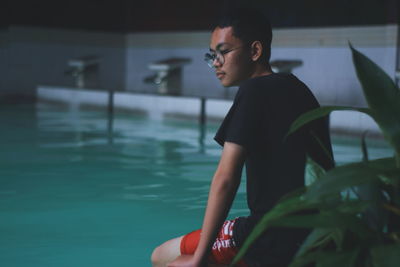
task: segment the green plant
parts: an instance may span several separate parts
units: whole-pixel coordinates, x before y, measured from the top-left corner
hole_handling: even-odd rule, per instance
[[[302,115],[292,124],[289,135],[305,124],[313,120],[327,115],[331,112],[337,110],[353,110],[365,113],[372,117],[379,126],[385,138],[394,150],[394,156],[375,160],[369,160],[363,136],[362,149],[364,156],[362,162],[353,163],[337,167],[327,172],[310,159],[306,171],[315,180],[310,185],[285,197],[271,210],[265,214],[243,245],[233,263],[237,262],[245,253],[254,240],[269,227],[277,226],[310,228],[313,230],[299,249],[290,266],[294,267],[303,266],[312,263],[318,266],[399,266],[400,262],[400,90],[386,73],[373,62],[350,45],[353,60],[358,77],[362,85],[368,108],[357,108],[337,106],[329,106],[316,109]],[[309,210],[318,211],[305,215],[298,215],[300,211]],[[354,197],[350,197],[343,193],[352,189]]]

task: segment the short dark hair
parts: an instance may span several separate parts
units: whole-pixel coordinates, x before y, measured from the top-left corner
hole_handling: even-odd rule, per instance
[[[217,27],[221,28],[232,27],[233,29],[233,35],[245,43],[250,44],[255,41],[260,41],[263,48],[263,52],[261,58],[263,60],[268,64],[270,59],[271,52],[272,30],[271,25],[269,21],[266,16],[265,16],[257,10],[248,8],[230,8],[223,11],[219,19],[213,28],[214,31]]]

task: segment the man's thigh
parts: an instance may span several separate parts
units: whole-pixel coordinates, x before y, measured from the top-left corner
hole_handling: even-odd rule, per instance
[[[233,239],[233,227],[236,220],[229,220],[225,221],[217,236],[211,249],[208,261],[213,264],[229,265],[238,252],[238,248],[235,243]],[[180,248],[183,255],[188,254],[188,255],[193,254],[197,248],[200,238],[201,234],[201,230],[196,230],[182,237]],[[247,266],[242,260],[236,266]]]
[[[155,249],[152,256],[153,263],[167,263],[172,261],[181,255],[190,255],[195,253],[200,239],[201,231],[200,229],[180,237],[172,239],[164,243]],[[217,236],[210,253],[209,262],[214,264],[229,265],[232,260],[238,252],[238,249],[234,243],[233,238],[233,228],[235,220],[225,221]],[[237,266],[247,266],[242,260]]]

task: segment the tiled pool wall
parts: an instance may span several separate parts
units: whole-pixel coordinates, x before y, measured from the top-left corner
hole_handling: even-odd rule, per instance
[[[4,60],[0,58],[0,70],[5,64],[8,73],[4,77],[5,83],[0,89],[0,94],[34,94],[36,87],[41,84],[67,86],[75,86],[75,80],[72,76],[65,73],[68,69],[67,63],[69,59],[91,55],[99,56],[100,60],[98,80],[98,88],[113,88],[121,90],[125,89],[125,64],[126,60],[125,41],[125,36],[121,34],[75,31],[71,30],[12,26],[5,30],[1,36],[7,41],[0,42],[1,49],[6,51]]]
[[[166,117],[184,118],[186,119],[199,120],[202,113],[202,99],[198,97],[178,97],[137,93],[131,92],[114,92],[112,99],[113,110],[123,110],[143,114],[152,119],[162,119]],[[61,103],[68,103],[71,107],[78,108],[82,106],[91,106],[108,110],[110,102],[110,92],[70,88],[50,87],[40,86],[37,90],[37,97],[42,101]],[[380,137],[380,132],[378,127],[374,121],[369,117],[362,113],[350,111],[337,111],[330,114],[330,127],[332,132],[347,134],[360,134],[367,130],[370,136]],[[232,104],[232,100],[216,99],[205,99],[204,112],[206,120],[211,121],[223,121],[222,120]]]

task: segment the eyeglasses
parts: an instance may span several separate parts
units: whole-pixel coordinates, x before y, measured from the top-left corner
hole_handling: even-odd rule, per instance
[[[229,49],[221,50],[216,50],[215,53],[207,53],[204,55],[204,59],[210,68],[214,68],[214,61],[216,60],[222,65],[224,64],[225,60],[224,55],[242,47],[244,46],[240,46],[238,47]]]

